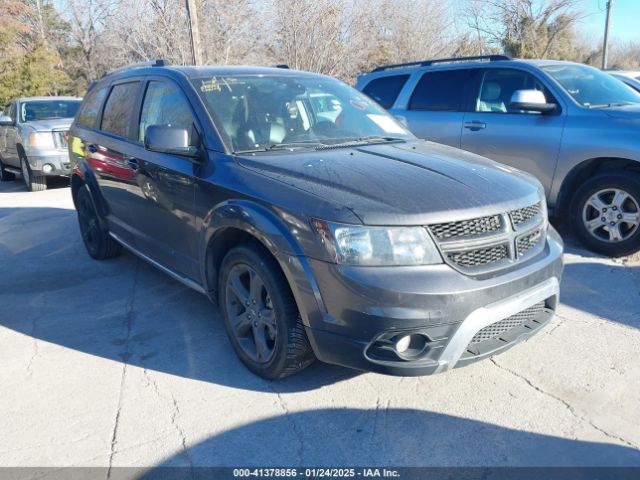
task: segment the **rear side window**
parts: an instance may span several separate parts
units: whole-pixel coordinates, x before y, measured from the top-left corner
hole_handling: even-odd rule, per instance
[[[368,83],[363,90],[363,93],[367,95],[374,100],[385,109],[391,108],[395,102],[401,90],[409,77],[409,75],[395,75],[391,76],[387,76],[375,79]]]
[[[99,89],[95,89],[88,93],[77,115],[76,124],[84,127],[93,128],[97,127],[98,114],[101,106],[106,96],[107,88],[105,87]]]
[[[130,137],[130,123],[135,105],[135,100],[139,82],[132,82],[115,85],[112,89],[105,105],[102,117],[101,130],[125,137]]]
[[[409,103],[409,110],[436,111],[464,111],[465,97],[465,86],[469,76],[469,70],[452,70],[450,71],[444,71],[428,72],[424,74],[416,86]]]

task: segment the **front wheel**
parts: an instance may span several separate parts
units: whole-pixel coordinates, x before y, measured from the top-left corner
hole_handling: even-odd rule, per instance
[[[28,191],[43,191],[47,189],[46,177],[41,175],[34,174],[29,165],[27,158],[22,153],[20,156],[21,169],[23,180]]]
[[[570,209],[574,229],[580,239],[589,249],[608,256],[620,256],[632,254],[640,250],[640,174],[632,171],[617,171],[598,175],[586,181],[575,193]]]
[[[219,279],[219,301],[228,335],[236,354],[249,370],[266,379],[282,378],[300,371],[313,362],[315,358],[301,322],[297,306],[285,277],[273,257],[257,243],[248,243],[237,247],[228,252],[221,265]]]

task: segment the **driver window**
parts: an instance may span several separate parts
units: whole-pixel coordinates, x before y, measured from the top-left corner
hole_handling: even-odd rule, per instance
[[[147,87],[141,112],[138,133],[138,138],[142,143],[144,140],[146,128],[151,125],[159,125],[174,126],[186,128],[189,134],[189,145],[194,145],[196,138],[194,128],[194,118],[190,107],[181,90],[176,86],[172,84],[158,81],[150,81]]]
[[[480,86],[479,93],[476,98],[475,107],[475,112],[494,113],[539,114],[510,108],[510,103],[513,93],[518,90],[538,90],[543,92],[548,103],[556,103],[551,95],[541,82],[531,74],[520,70],[512,69],[489,69],[484,71]]]

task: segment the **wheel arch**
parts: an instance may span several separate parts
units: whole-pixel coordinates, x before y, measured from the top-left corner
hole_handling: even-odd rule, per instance
[[[622,170],[631,170],[640,173],[640,162],[626,158],[614,157],[597,157],[591,159],[585,160],[574,167],[566,176],[562,183],[556,204],[558,207],[555,213],[556,217],[566,217],[569,212],[569,207],[574,194],[582,183],[585,180],[593,175],[607,171]]]
[[[293,235],[285,223],[275,213],[260,205],[249,201],[240,200],[223,202],[209,211],[205,218],[201,235],[202,248],[201,276],[205,283],[205,289],[211,301],[217,304],[217,288],[219,269],[226,254],[235,246],[250,241],[254,241],[276,260],[295,298],[304,324],[309,325],[310,319],[320,312],[325,311],[318,287],[309,264]]]

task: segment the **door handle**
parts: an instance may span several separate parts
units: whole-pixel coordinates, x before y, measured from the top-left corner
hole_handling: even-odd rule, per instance
[[[485,129],[486,127],[486,123],[479,121],[470,121],[464,123],[464,128],[475,130]]]
[[[135,158],[128,158],[127,161],[128,166],[133,170],[137,170],[139,167],[140,166],[138,160]]]
[[[90,145],[87,145],[87,150],[91,153],[96,153],[98,149],[96,145],[92,144],[88,144]]]

